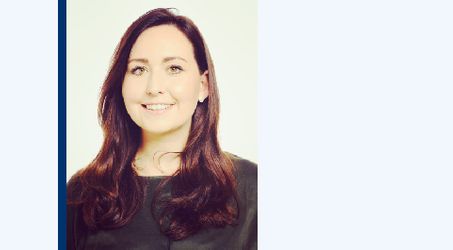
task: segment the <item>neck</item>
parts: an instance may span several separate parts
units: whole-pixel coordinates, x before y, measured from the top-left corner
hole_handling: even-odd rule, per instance
[[[144,131],[142,131],[142,143],[137,152],[147,155],[152,155],[158,152],[181,152],[184,148],[187,142],[190,130],[190,126],[187,126],[187,128],[180,129],[172,131],[165,133],[155,134]]]
[[[190,125],[186,128],[165,133],[155,134],[144,131],[142,131],[142,143],[137,152],[135,159],[135,166],[139,175],[149,176],[158,175],[171,175],[179,169],[180,163],[180,158],[178,153],[182,152],[187,142],[190,130]]]

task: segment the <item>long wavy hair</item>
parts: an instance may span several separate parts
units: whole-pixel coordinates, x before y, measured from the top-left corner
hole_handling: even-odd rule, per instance
[[[77,183],[77,191],[68,189],[68,205],[76,205],[80,207],[84,224],[91,230],[118,228],[127,224],[142,206],[145,195],[146,181],[138,176],[131,165],[141,143],[141,130],[132,120],[126,110],[121,92],[123,80],[127,69],[127,63],[131,49],[140,34],[148,28],[164,24],[176,26],[191,42],[200,74],[208,70],[208,96],[204,102],[198,103],[193,115],[189,137],[184,149],[180,152],[181,166],[175,174],[163,180],[155,191],[152,214],[160,225],[161,231],[173,240],[183,239],[195,233],[202,228],[212,226],[216,227],[234,224],[239,216],[236,195],[236,180],[231,160],[220,148],[217,135],[219,112],[219,97],[213,64],[208,49],[200,32],[193,22],[186,17],[174,14],[170,9],[156,9],[148,12],[139,18],[127,29],[115,51],[109,71],[101,90],[98,112],[98,117],[105,137],[101,149],[93,161],[71,179]],[[163,195],[163,187],[170,183],[171,195]]]

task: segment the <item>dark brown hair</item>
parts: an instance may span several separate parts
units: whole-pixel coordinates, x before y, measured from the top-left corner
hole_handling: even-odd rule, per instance
[[[141,143],[141,130],[132,120],[126,111],[121,90],[131,49],[140,34],[150,27],[167,24],[176,26],[192,43],[194,54],[200,73],[208,70],[209,94],[205,101],[198,104],[192,117],[191,130],[184,150],[180,152],[181,164],[180,169],[172,176],[164,180],[155,192],[154,207],[160,206],[152,212],[165,234],[173,240],[183,239],[195,233],[201,228],[209,226],[223,226],[234,223],[238,215],[236,196],[236,180],[234,175],[232,162],[219,146],[217,134],[219,111],[219,98],[214,69],[209,52],[198,29],[191,20],[183,16],[173,14],[169,9],[156,9],[146,13],[138,19],[127,29],[115,51],[109,71],[102,87],[98,112],[100,123],[104,133],[104,140],[99,153],[92,162],[73,177],[68,185],[68,205],[79,205],[84,223],[90,230],[117,228],[127,224],[143,204],[145,185],[145,179],[138,176],[130,165]],[[167,183],[171,184],[171,196],[166,198],[161,194],[162,187]],[[71,183],[78,188],[71,190]]]

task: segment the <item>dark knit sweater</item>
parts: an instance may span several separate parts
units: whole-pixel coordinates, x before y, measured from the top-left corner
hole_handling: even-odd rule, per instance
[[[88,249],[123,250],[132,249],[136,250],[155,249],[195,249],[199,250],[210,249],[257,249],[257,168],[256,164],[247,160],[232,155],[233,162],[237,171],[236,174],[238,186],[239,219],[237,225],[233,226],[226,226],[222,228],[206,228],[187,238],[177,241],[172,241],[160,232],[158,225],[151,214],[151,202],[154,190],[163,177],[143,177],[148,184],[144,201],[143,206],[127,225],[116,229],[92,231],[86,230],[81,216],[80,209],[75,206],[68,206],[67,211],[67,249]],[[70,192],[74,187],[73,181],[69,181],[67,187]]]

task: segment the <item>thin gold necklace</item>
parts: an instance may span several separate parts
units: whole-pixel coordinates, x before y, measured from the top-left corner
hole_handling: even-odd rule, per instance
[[[143,159],[143,157],[138,157],[140,158],[135,158],[133,162],[132,160],[132,167],[137,170],[139,171],[143,171],[147,168],[144,167],[141,167],[136,164],[136,161],[139,161]],[[156,167],[153,163],[153,168],[157,170],[158,171],[160,172],[158,173],[165,174],[165,173],[161,168],[159,162]]]

